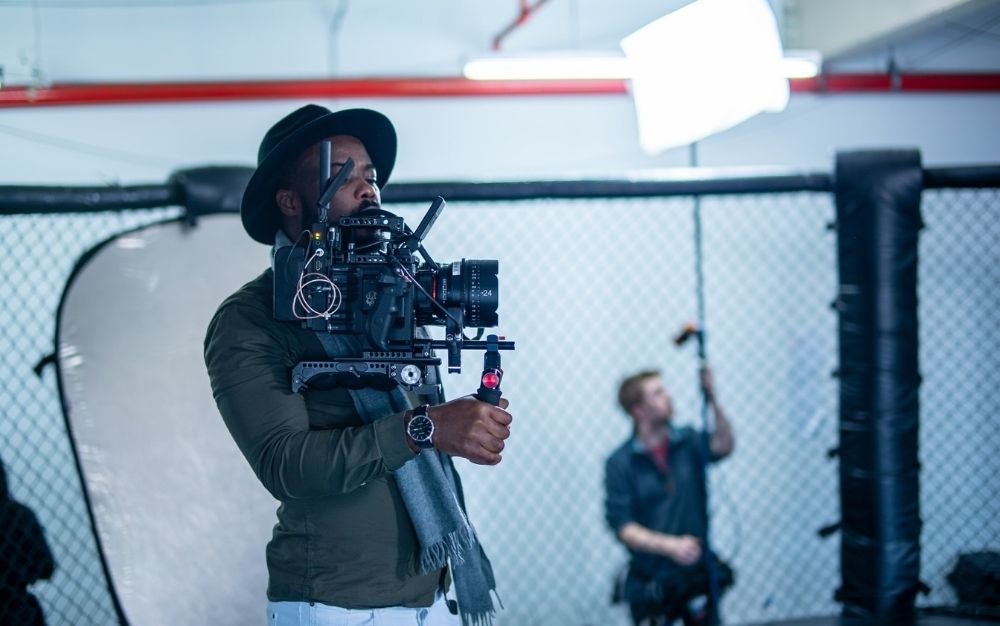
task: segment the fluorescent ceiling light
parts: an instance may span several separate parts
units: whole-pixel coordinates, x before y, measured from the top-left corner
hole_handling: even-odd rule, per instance
[[[487,81],[508,80],[628,80],[634,76],[627,57],[596,54],[546,53],[546,54],[517,56],[501,55],[471,59],[464,66],[463,73],[466,79]],[[786,78],[810,78],[818,75],[820,66],[820,53],[811,51],[787,51],[781,63],[781,73]]]
[[[736,125],[763,111],[782,111],[787,104],[790,89],[782,71],[783,52],[774,16],[766,0],[697,0],[651,23],[622,40],[621,45],[629,61],[633,75],[631,83],[642,148],[649,154],[693,142]]]
[[[822,64],[822,56],[818,51],[812,50],[785,50],[782,62],[782,73],[785,78],[792,79],[803,79],[816,77],[820,72]]]
[[[566,54],[554,53],[549,54],[526,56],[511,56],[507,55],[473,59],[466,63],[464,69],[464,77],[474,80],[559,80],[582,79],[627,79],[631,77],[628,60],[623,56]]]

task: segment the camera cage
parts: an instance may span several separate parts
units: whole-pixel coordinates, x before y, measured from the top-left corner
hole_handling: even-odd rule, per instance
[[[309,243],[278,248],[275,253],[274,315],[279,320],[298,322],[317,333],[361,335],[365,344],[359,357],[300,362],[292,369],[291,383],[293,393],[311,386],[321,388],[335,384],[348,387],[403,388],[429,398],[440,397],[440,384],[429,375],[430,369],[442,364],[434,350],[446,349],[449,373],[460,373],[462,350],[484,350],[484,370],[477,396],[496,405],[499,400],[501,374],[499,350],[514,350],[514,342],[492,334],[480,341],[486,325],[496,325],[495,307],[483,317],[474,312],[473,321],[482,323],[474,339],[465,337],[467,307],[480,311],[478,276],[483,268],[496,274],[497,262],[464,260],[443,267],[435,262],[422,243],[447,203],[441,196],[435,198],[415,230],[410,230],[403,218],[381,208],[364,210],[338,219],[336,225],[329,224],[329,203],[353,170],[354,162],[348,158],[335,177],[329,177],[331,145],[328,139],[320,144],[320,194],[317,203],[319,221],[308,231]],[[464,270],[470,275],[465,290],[467,301],[443,302],[422,285],[419,274],[437,277],[444,271],[458,275]],[[445,340],[430,339],[422,330],[424,324],[445,325]],[[495,287],[482,293],[496,299]]]

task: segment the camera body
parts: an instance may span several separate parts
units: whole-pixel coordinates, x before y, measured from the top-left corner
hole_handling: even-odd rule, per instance
[[[275,273],[274,312],[276,319],[302,322],[303,327],[319,332],[342,333],[363,337],[371,347],[386,350],[413,345],[415,327],[426,325],[446,325],[453,315],[462,321],[462,327],[490,327],[498,324],[498,260],[465,260],[439,265],[431,261],[419,262],[407,244],[412,236],[403,219],[386,211],[369,209],[354,216],[341,218],[336,228],[312,230],[309,244],[283,247],[277,250],[274,263]]]
[[[500,341],[492,334],[487,342],[465,339],[462,330],[467,327],[485,328],[498,325],[498,260],[464,260],[441,264],[434,262],[421,243],[444,206],[444,199],[436,198],[416,231],[411,231],[402,218],[382,209],[369,209],[337,220],[336,224],[318,223],[294,245],[277,248],[274,260],[274,316],[279,320],[301,323],[303,327],[316,332],[354,336],[361,344],[361,355],[320,362],[301,363],[293,369],[293,392],[310,385],[345,384],[352,386],[400,385],[423,394],[428,368],[441,363],[434,355],[434,348],[447,349],[449,372],[460,372],[462,349],[513,349],[513,342]],[[420,328],[430,325],[446,326],[444,341],[430,339]]]

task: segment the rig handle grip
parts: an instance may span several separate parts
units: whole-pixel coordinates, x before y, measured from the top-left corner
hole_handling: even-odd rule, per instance
[[[501,396],[500,385],[503,375],[499,350],[499,340],[497,335],[488,335],[486,341],[487,345],[484,355],[484,367],[480,382],[480,386],[475,395],[476,399],[498,407]]]

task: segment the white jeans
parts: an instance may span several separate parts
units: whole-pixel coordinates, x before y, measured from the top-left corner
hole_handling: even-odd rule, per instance
[[[434,603],[429,607],[418,608],[394,607],[371,609],[348,609],[319,603],[299,602],[267,602],[267,626],[461,626],[460,617],[449,612],[445,596],[438,591]]]

